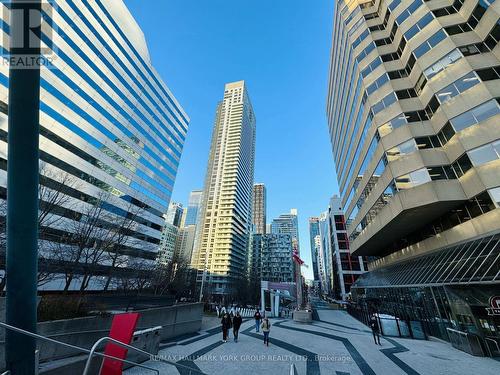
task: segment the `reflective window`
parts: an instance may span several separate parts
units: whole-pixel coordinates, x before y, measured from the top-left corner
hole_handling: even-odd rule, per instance
[[[382,61],[380,57],[376,57],[376,59],[369,64],[366,68],[361,71],[361,74],[363,77],[364,78],[374,70],[380,65]]]
[[[420,169],[401,176],[395,179],[395,182],[397,190],[403,190],[415,187],[428,182],[431,181],[431,178],[427,169],[428,168],[422,168]]]
[[[389,3],[388,7],[391,11],[395,11],[394,10],[401,2],[401,0],[394,0],[390,5]]]
[[[468,152],[469,157],[472,163],[476,167],[495,160],[500,159],[500,140],[499,140],[483,146],[482,146]]]
[[[434,19],[431,13],[427,13],[413,26],[406,32],[405,31],[404,35],[407,41],[414,37],[417,33],[421,31]]]
[[[383,73],[377,80],[367,87],[366,91],[368,95],[372,94],[374,92],[379,88],[389,81],[389,77],[388,77],[387,73]]]
[[[417,58],[419,58],[446,38],[446,33],[442,30],[440,30],[437,32],[428,39],[418,47],[415,49],[414,53]]]
[[[497,208],[500,207],[500,187],[495,187],[497,188],[489,189],[488,191],[490,195],[491,198],[495,204]]]
[[[476,85],[480,82],[479,78],[475,72],[470,72],[456,81],[446,87],[438,92],[436,96],[441,104],[456,96],[470,88]]]
[[[454,49],[444,57],[426,69],[424,71],[424,75],[429,79],[441,71],[445,69],[451,65],[462,57],[461,51]]]
[[[478,106],[460,115],[455,117],[450,120],[452,126],[457,132],[476,124],[500,113],[500,106],[497,101],[493,99]]]
[[[411,139],[398,145],[386,151],[386,153],[388,161],[392,161],[397,160],[400,156],[409,154],[417,150],[418,149],[416,143],[414,139]]]
[[[369,32],[370,31],[366,30],[352,43],[352,48],[353,50],[368,36]]]
[[[396,22],[400,25],[403,22],[423,4],[422,0],[415,0],[410,6],[401,12],[401,14],[396,18]]]
[[[395,117],[379,127],[378,130],[379,136],[382,137],[388,134],[394,130],[402,126],[407,124],[406,116],[402,113],[401,114]]]
[[[369,53],[370,53],[375,49],[375,45],[372,41],[357,57],[356,59],[359,64]]]
[[[397,101],[396,93],[392,92],[385,97],[380,101],[373,106],[372,109],[373,113],[376,114],[382,110],[388,107]]]

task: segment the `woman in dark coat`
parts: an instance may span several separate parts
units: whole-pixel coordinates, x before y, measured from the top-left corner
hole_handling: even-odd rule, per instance
[[[224,343],[227,342],[228,334],[229,330],[232,326],[231,318],[230,317],[228,313],[226,312],[223,317],[221,321],[223,336],[223,341]]]

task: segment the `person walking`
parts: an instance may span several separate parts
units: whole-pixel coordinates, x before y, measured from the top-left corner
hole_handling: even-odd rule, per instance
[[[265,317],[261,325],[262,330],[264,335],[264,344],[268,346],[269,346],[269,337],[271,326],[271,324],[268,318],[266,317]]]
[[[380,330],[378,320],[375,314],[373,314],[370,320],[370,325],[375,343],[377,345],[381,345],[380,340]],[[377,342],[378,339],[378,344]]]
[[[226,343],[227,341],[229,330],[231,328],[232,324],[231,319],[228,313],[226,312],[223,316],[221,322],[223,337],[223,342]]]
[[[237,342],[238,340],[239,329],[240,329],[242,322],[242,318],[239,312],[240,311],[237,311],[235,316],[233,319],[233,329],[234,341]]]
[[[259,309],[257,309],[254,315],[255,322],[256,332],[259,332],[259,328],[262,320],[262,317],[259,311]]]

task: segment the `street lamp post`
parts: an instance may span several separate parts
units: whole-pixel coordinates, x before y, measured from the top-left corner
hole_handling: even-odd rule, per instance
[[[6,298],[6,320],[7,324],[35,333],[37,318],[37,302],[38,216],[39,149],[40,66],[41,0],[10,0],[10,59],[9,86],[8,135],[7,215]],[[7,330],[5,352],[7,368],[12,375],[31,375],[35,373],[35,359],[36,339]]]

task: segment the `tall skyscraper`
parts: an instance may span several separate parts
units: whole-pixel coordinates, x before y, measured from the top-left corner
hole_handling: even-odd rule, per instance
[[[235,281],[246,275],[248,244],[252,222],[252,202],[254,171],[256,120],[244,81],[225,84],[224,98],[217,107],[203,195],[203,202],[200,217],[200,229],[197,234],[196,246],[192,266],[198,270],[197,281],[206,295],[226,295],[232,293]]]
[[[266,234],[266,188],[264,184],[260,183],[254,185],[253,194],[253,218],[254,230],[256,234]]]
[[[185,226],[192,225],[197,225],[198,216],[202,200],[203,191],[199,190],[193,190],[190,194],[188,202],[187,213],[186,215]]]
[[[184,212],[183,205],[180,203],[175,202],[171,202],[169,205],[166,215],[165,219],[166,223],[168,223],[177,227],[181,227],[181,224]]]
[[[271,234],[272,232],[272,224],[270,223],[268,224],[266,224],[266,232],[264,233],[268,234]]]
[[[488,327],[495,323],[485,312],[491,296],[498,295],[500,284],[499,262],[500,256],[500,151],[498,138],[500,134],[499,71],[500,12],[497,2],[467,0],[446,4],[435,1],[411,0],[340,1],[336,4],[327,105],[329,127],[335,162],[352,254],[380,257],[369,264],[369,272],[360,277],[352,288],[353,294],[360,288],[359,298],[386,301],[377,306],[379,312],[391,313],[392,308],[412,314],[408,319],[441,319],[431,334],[447,339],[445,328],[455,321],[469,321],[462,330],[486,336],[492,334]],[[415,316],[422,310],[427,316]]]
[[[331,295],[333,285],[331,284],[333,270],[332,263],[332,250],[330,242],[331,238],[330,234],[328,212],[326,211],[320,215],[318,224],[319,228],[319,233],[315,240],[316,241],[318,258],[317,257],[318,270],[318,274],[320,285],[320,290],[323,295]]]
[[[180,228],[166,221],[162,231],[161,236],[160,244],[157,258],[159,263],[163,265],[166,265],[171,262],[174,258],[176,245]]]
[[[271,225],[271,229],[273,234],[289,234],[292,236],[292,240],[294,244],[295,249],[299,250],[299,239],[298,218],[298,214],[297,209],[291,209],[289,214],[281,214],[278,218],[274,219]]]
[[[174,255],[183,261],[189,264],[191,260],[195,238],[196,230],[196,225],[187,225],[187,226],[179,228],[177,235],[175,246]]]
[[[318,251],[316,238],[319,234],[319,217],[310,217],[309,220],[309,224],[310,244],[311,254],[313,270],[313,274],[314,280],[319,280],[318,266],[317,261],[318,255]]]
[[[44,20],[43,41],[48,46],[53,40],[53,48],[50,52],[53,68],[42,67],[41,75],[40,136],[40,158],[43,165],[40,182],[43,190],[50,196],[49,192],[62,192],[63,196],[52,212],[55,216],[40,225],[40,251],[48,272],[57,272],[61,261],[66,255],[56,254],[53,250],[65,247],[61,243],[75,236],[75,226],[89,225],[79,218],[91,214],[92,206],[97,204],[102,208],[101,219],[108,222],[111,228],[126,220],[132,220],[126,239],[109,257],[119,256],[121,268],[110,271],[112,262],[103,260],[98,274],[116,274],[111,283],[128,276],[135,263],[154,263],[164,222],[163,215],[168,207],[188,127],[188,116],[153,67],[142,31],[121,0],[75,1],[60,0],[55,7],[47,7],[48,17]],[[0,199],[6,199],[7,128],[9,73],[7,64],[3,63],[0,68]],[[68,288],[79,289],[81,280],[77,274],[86,268],[84,256],[78,259],[72,258],[75,274]],[[46,290],[65,287],[60,278],[53,277],[55,281],[45,285]],[[1,25],[5,36],[9,35],[9,19],[2,19]],[[0,43],[3,51],[9,51],[9,37],[2,37]],[[7,4],[1,3],[0,17],[8,17]],[[93,276],[88,288],[97,289],[102,287]]]

